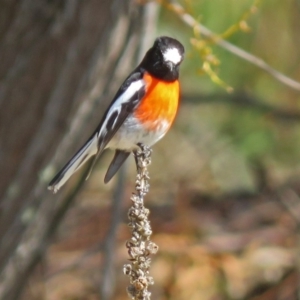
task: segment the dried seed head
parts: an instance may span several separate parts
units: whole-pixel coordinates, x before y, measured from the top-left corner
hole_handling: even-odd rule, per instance
[[[136,290],[140,291],[145,289],[145,287],[146,289],[148,285],[148,281],[146,277],[139,277],[138,279],[133,282],[133,286],[134,286]]]
[[[143,254],[143,250],[138,247],[132,247],[128,249],[128,253],[130,257],[134,259]]]
[[[130,275],[132,271],[132,266],[129,264],[125,264],[127,265],[124,265],[123,269],[123,273],[126,275],[130,276]]]
[[[148,286],[153,284],[153,278],[149,276],[149,272],[151,261],[149,255],[157,252],[158,248],[156,244],[150,241],[150,238],[152,231],[148,218],[150,211],[144,207],[144,196],[148,193],[150,186],[148,182],[149,178],[149,174],[147,170],[148,165],[151,163],[151,154],[152,150],[144,145],[140,145],[140,151],[135,152],[135,156],[137,164],[136,191],[131,197],[132,205],[128,212],[129,226],[131,230],[132,236],[126,244],[130,258],[130,264],[126,264],[123,268],[123,272],[130,277],[130,281],[131,283],[127,289],[128,295],[134,300],[150,300],[151,293],[148,290]]]
[[[136,299],[136,296],[137,292],[134,286],[133,285],[129,285],[127,288],[127,292],[130,298],[132,299]]]
[[[150,253],[151,254],[155,254],[157,253],[159,248],[158,245],[157,245],[153,242],[150,241],[147,246],[146,248]]]

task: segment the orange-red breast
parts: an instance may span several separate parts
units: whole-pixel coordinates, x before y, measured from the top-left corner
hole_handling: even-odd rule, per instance
[[[156,39],[153,46],[149,49],[139,66],[130,74],[121,86],[104,115],[100,123],[94,132],[88,140],[52,180],[47,188],[56,193],[64,183],[88,160],[94,156],[94,160],[90,169],[91,170],[96,160],[105,148],[115,149],[115,155],[111,163],[105,176],[104,182],[107,183],[115,174],[132,151],[136,150],[141,143],[151,147],[154,144],[164,136],[171,126],[177,113],[180,89],[178,80],[179,74],[179,68],[184,56],[184,47],[178,40],[169,37],[163,36]]]

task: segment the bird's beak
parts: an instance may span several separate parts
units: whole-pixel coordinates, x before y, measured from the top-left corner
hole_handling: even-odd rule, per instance
[[[167,62],[167,65],[170,71],[172,71],[176,68],[175,67],[174,63],[170,62]]]

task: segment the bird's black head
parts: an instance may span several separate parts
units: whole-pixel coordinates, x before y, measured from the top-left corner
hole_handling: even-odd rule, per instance
[[[184,57],[184,47],[180,42],[175,39],[163,36],[156,39],[153,46],[148,51],[145,56],[140,65],[143,68],[152,75],[160,79],[167,81],[173,81],[178,79],[179,73],[179,66],[182,61]]]

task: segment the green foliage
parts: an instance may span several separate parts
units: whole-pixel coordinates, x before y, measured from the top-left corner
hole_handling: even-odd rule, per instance
[[[261,158],[271,152],[275,141],[271,126],[266,121],[262,115],[254,111],[240,111],[236,109],[231,110],[230,117],[225,120],[221,129],[222,133],[227,136],[231,138],[232,143],[238,148],[243,155],[250,159],[256,159]]]
[[[268,64],[293,78],[300,80],[300,61],[298,52],[300,41],[298,29],[300,25],[300,14],[299,5],[296,0],[283,1],[277,0],[262,0],[254,14],[253,7],[257,5],[257,1],[249,0],[185,0],[180,2],[187,12],[204,25],[220,36],[226,37],[227,40],[241,48],[265,60]],[[214,45],[214,41],[203,38],[201,34],[183,24],[175,14],[166,8],[162,8],[159,31],[163,34],[170,34],[181,40],[185,44],[187,55],[182,67],[181,78],[184,95],[209,95],[221,93],[226,93],[224,88],[232,87],[235,91],[240,90],[252,95],[257,101],[283,111],[297,111],[300,107],[300,95],[277,81],[265,72],[233,55],[218,46]],[[199,122],[192,127],[206,126],[204,128],[215,128],[220,134],[215,136],[217,145],[219,140],[228,140],[233,147],[248,161],[259,161],[261,165],[267,166],[271,163],[279,168],[288,169],[289,176],[299,176],[298,171],[300,164],[300,121],[284,119],[274,116],[266,111],[262,112],[254,106],[250,107],[235,106],[225,98],[219,101],[220,105],[214,101],[205,105],[205,110],[199,99]],[[197,122],[194,117],[190,122]],[[184,121],[179,119],[179,124]],[[196,103],[192,109],[196,109]]]

